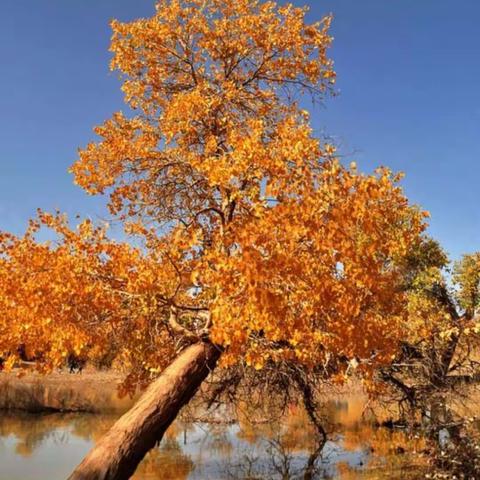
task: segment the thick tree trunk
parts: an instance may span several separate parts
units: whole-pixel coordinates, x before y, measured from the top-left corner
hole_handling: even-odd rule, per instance
[[[215,366],[221,351],[209,342],[193,344],[183,351],[154,383],[150,386],[131,410],[122,416],[90,452],[70,476],[68,480],[118,480],[130,478],[145,455],[162,437],[168,427],[176,417],[180,410],[194,395],[203,381]]]

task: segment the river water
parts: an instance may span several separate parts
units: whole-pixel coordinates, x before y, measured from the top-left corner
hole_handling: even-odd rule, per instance
[[[399,479],[418,478],[420,453],[425,447],[421,440],[407,435],[403,432],[374,427],[371,421],[363,415],[363,402],[352,399],[328,402],[330,439],[318,456],[314,433],[302,410],[294,406],[289,408],[286,415],[276,421],[250,423],[247,417],[229,425],[214,423],[178,421],[170,428],[160,446],[151,451],[142,463],[133,478],[140,480],[210,479],[215,480],[240,479],[346,479]],[[115,420],[116,416],[85,414],[34,414],[0,412],[0,480],[64,480],[97,440]],[[314,465],[313,469],[308,467],[309,463]]]

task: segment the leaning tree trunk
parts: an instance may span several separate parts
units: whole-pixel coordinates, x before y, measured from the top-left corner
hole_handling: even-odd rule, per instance
[[[194,344],[184,350],[163,373],[146,391],[132,409],[122,416],[100,440],[70,476],[68,480],[121,480],[130,478],[145,455],[162,437],[166,430],[176,417],[182,407],[191,400],[201,384],[215,366],[220,354],[219,348],[208,342]]]

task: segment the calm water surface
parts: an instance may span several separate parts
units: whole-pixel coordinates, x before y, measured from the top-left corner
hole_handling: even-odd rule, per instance
[[[251,425],[245,418],[232,425],[178,422],[171,427],[161,445],[148,454],[133,478],[137,480],[223,479],[334,479],[399,479],[412,478],[419,469],[413,466],[418,460],[416,453],[424,448],[421,440],[408,437],[403,433],[374,428],[362,415],[363,403],[353,401],[329,402],[327,409],[331,426],[330,440],[319,455],[312,430],[302,411],[295,407],[290,408],[288,414],[278,421]],[[46,414],[40,415],[0,412],[0,480],[64,480],[81,460],[95,442],[116,419],[111,416],[80,414]],[[314,465],[314,471],[308,468],[309,463]]]

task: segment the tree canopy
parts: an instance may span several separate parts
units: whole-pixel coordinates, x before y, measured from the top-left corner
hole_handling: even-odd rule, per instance
[[[340,163],[333,146],[316,137],[299,102],[303,93],[321,101],[332,92],[336,74],[327,52],[332,40],[329,34],[330,16],[310,25],[305,20],[306,9],[255,0],[159,0],[153,17],[126,23],[112,21],[111,68],[120,73],[127,111],[116,113],[95,131],[100,138],[79,151],[79,158],[71,168],[76,183],[93,195],[105,195],[112,216],[124,223],[126,233],[138,243],[109,241],[106,229],[87,220],[72,228],[61,214],[39,213],[22,238],[5,233],[0,236],[0,352],[11,366],[21,343],[44,370],[60,365],[71,351],[90,359],[112,353],[129,372],[129,385],[145,382],[162,370],[185,343],[209,340],[224,350],[221,362],[229,366],[241,360],[260,370],[266,362],[293,361],[307,367],[327,365],[335,358],[364,360],[361,364],[367,371],[392,359],[399,347],[407,317],[402,260],[421,240],[425,214],[409,204],[398,184],[400,177],[383,168],[368,176]],[[58,241],[39,242],[37,231],[45,227],[54,231]]]

